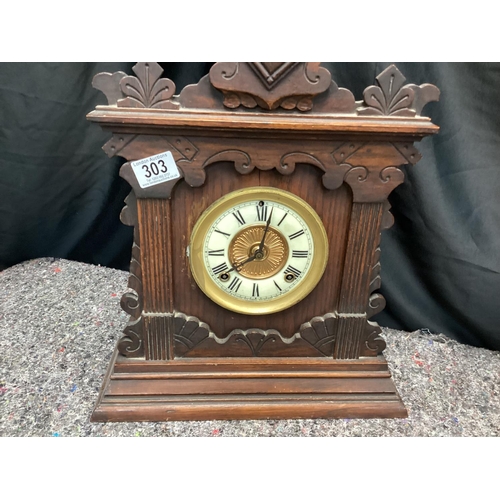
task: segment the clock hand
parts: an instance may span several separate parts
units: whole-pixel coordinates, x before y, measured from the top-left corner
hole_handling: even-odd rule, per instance
[[[271,210],[270,215],[267,221],[263,236],[257,251],[256,250],[256,254],[257,252],[261,253],[263,249],[266,236],[267,233],[269,228],[273,212],[274,206]]]
[[[255,250],[254,254],[242,262],[238,263],[233,263],[233,267],[224,272],[228,273],[234,270],[239,271],[244,265],[256,259],[258,255],[262,253],[266,236],[271,220],[274,207],[271,210],[270,216],[267,221],[262,240],[261,241],[257,250]]]
[[[235,270],[237,271],[246,264],[256,259],[256,255],[258,251],[259,250],[257,250],[254,255],[250,257],[242,262],[238,263],[233,263],[233,267],[226,271],[225,272],[225,273],[229,273],[230,271]]]

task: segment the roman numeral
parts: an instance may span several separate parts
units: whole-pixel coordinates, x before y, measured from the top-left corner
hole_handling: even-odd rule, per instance
[[[278,226],[280,226],[284,219],[287,217],[288,213],[285,213],[285,214],[277,225]]]
[[[211,269],[214,274],[219,274],[228,270],[229,268],[226,263],[223,263],[219,265]]]
[[[289,235],[289,239],[292,240],[304,234],[305,234],[303,230],[299,230],[291,235]]]
[[[236,210],[238,211],[232,213],[233,215],[237,220],[240,225],[244,225],[246,223],[239,210]]]
[[[279,291],[283,291],[282,290],[278,284],[277,285],[276,281],[273,280],[273,281],[275,285],[278,289]]]
[[[224,256],[224,249],[219,249],[221,250],[209,250],[208,253],[209,256]]]
[[[260,206],[258,205],[256,206],[257,212],[257,220],[260,221],[267,221],[268,215],[268,206],[264,204],[265,205]]]
[[[258,284],[254,283],[253,286],[252,296],[255,297],[259,297],[259,289]]]
[[[308,256],[308,251],[301,251],[293,250],[292,253],[292,258],[307,258]]]
[[[234,277],[230,284],[229,283],[228,288],[236,293],[238,290],[242,282],[243,281],[239,278],[237,277]]]
[[[230,234],[224,232],[217,229],[215,229],[215,232],[219,232],[218,233],[223,235],[227,237],[231,236],[230,235]]]
[[[289,265],[284,272],[286,273],[284,274],[291,273],[298,277],[299,276],[301,275],[301,271],[298,270],[292,266]]]

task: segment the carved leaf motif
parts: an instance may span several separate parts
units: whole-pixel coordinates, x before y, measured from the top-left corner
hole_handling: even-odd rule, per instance
[[[326,356],[333,356],[335,340],[334,327],[336,317],[334,313],[329,313],[321,317],[315,317],[309,322],[303,324],[300,328],[300,336]]]
[[[384,95],[381,89],[375,86],[371,86],[364,90],[364,98],[365,102],[369,107],[374,108],[369,111],[378,111],[379,114],[382,115],[386,114],[386,100]],[[362,114],[368,114],[367,112]]]
[[[284,339],[277,330],[271,329],[266,331],[259,329],[252,329],[245,331],[239,329],[235,329],[223,340],[227,341],[231,339],[236,342],[241,342],[247,345],[251,351],[253,356],[259,356],[260,352],[265,344],[269,342],[274,342],[278,339],[286,343],[291,343],[291,341],[295,340],[295,336],[290,339]]]
[[[409,85],[402,87],[406,79],[395,65],[391,65],[376,77],[379,87],[371,86],[364,90],[364,98],[367,108],[362,108],[357,111],[361,115],[391,115],[412,117],[416,115],[415,110],[411,109],[415,94],[414,89]]]
[[[206,323],[202,322],[197,318],[193,316],[187,316],[182,313],[174,313],[174,331],[175,351],[177,356],[183,356],[207,338],[210,333],[210,328]]]
[[[175,84],[169,79],[160,77],[163,72],[163,70],[159,64],[151,62],[147,63],[139,62],[132,68],[137,77],[131,76],[126,76],[121,79],[120,83],[120,87],[123,93],[126,97],[117,101],[118,107],[149,108],[157,108],[166,109],[176,107],[170,100],[175,91]]]

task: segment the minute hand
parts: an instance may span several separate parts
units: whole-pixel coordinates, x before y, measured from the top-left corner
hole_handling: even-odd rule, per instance
[[[269,228],[272,216],[274,207],[271,210],[270,215],[267,221],[263,236],[263,237],[258,248],[257,252],[262,252],[263,249],[266,236],[267,233]]]

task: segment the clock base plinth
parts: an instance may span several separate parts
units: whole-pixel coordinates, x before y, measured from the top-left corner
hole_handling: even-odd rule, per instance
[[[383,356],[353,360],[343,360],[300,358],[212,358],[166,361],[145,361],[141,359],[128,359],[115,352],[104,381],[96,407],[91,417],[92,422],[204,420],[283,419],[316,418],[403,418],[409,416],[398,394]]]

